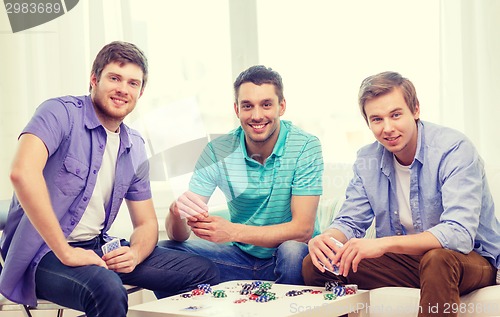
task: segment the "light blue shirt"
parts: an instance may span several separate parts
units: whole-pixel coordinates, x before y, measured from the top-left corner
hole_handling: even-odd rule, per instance
[[[495,215],[494,203],[488,185],[482,160],[471,142],[460,132],[431,123],[419,121],[417,150],[414,161],[410,166],[410,206],[414,228],[417,233],[427,231],[433,234],[444,248],[454,250],[466,254],[473,250],[489,260],[496,268],[500,267],[500,224]],[[395,170],[393,164],[393,154],[385,149],[379,142],[361,148],[353,168],[354,176],[346,190],[346,200],[330,228],[340,229],[348,238],[362,238],[375,217],[377,237],[404,235],[406,231],[400,221],[396,190]]]
[[[106,145],[107,135],[94,110],[90,96],[73,97],[68,96],[48,100],[42,103],[22,133],[29,133],[37,136],[44,142],[49,156],[43,171],[53,208],[62,230],[66,237],[71,233],[80,220],[87,207],[94,189]],[[34,306],[36,305],[35,282],[35,271],[42,257],[50,250],[27,217],[15,195],[11,204],[7,221],[2,237],[2,251],[6,257],[5,266],[0,277],[0,291],[4,296],[13,301]],[[116,166],[116,172],[111,201],[106,208],[105,226],[102,231],[106,240],[108,238],[106,233],[115,219],[124,198],[135,201],[146,200],[152,198],[149,180],[149,165],[146,154],[144,141],[137,131],[131,129],[122,123],[120,127],[120,146]]]
[[[255,226],[261,226],[285,223],[292,220],[291,205],[291,195],[304,196],[319,196],[322,192],[322,183],[323,161],[320,141],[314,136],[294,126],[288,121],[282,120],[278,139],[269,158],[262,164],[250,157],[246,150],[244,133],[241,127],[209,143],[198,160],[190,185],[190,190],[200,195],[210,197],[217,186],[225,195],[232,222]],[[276,248],[267,248],[241,243],[234,243],[242,250],[258,258],[270,258]],[[316,221],[314,234],[319,233],[319,226]]]

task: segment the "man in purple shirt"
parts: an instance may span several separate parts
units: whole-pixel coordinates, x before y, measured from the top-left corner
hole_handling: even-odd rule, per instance
[[[114,42],[105,46],[98,54],[94,62],[90,78],[90,96],[73,97],[69,96],[51,99],[42,104],[21,134],[11,173],[11,178],[15,191],[1,243],[5,266],[0,276],[0,292],[11,301],[35,306],[37,298],[46,299],[70,308],[86,312],[86,316],[127,316],[127,294],[123,284],[130,284],[153,290],[159,298],[190,290],[203,283],[218,284],[219,274],[213,263],[200,256],[156,247],[158,236],[158,224],[153,204],[149,180],[149,168],[143,138],[123,123],[124,118],[132,111],[143,92],[147,79],[147,61],[142,51],[132,44],[123,42]],[[111,239],[106,233],[115,219],[124,197],[134,226],[129,242],[122,239],[120,247],[104,255],[101,246]]]

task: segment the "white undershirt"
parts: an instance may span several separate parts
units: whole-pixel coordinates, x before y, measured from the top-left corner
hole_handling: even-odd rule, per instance
[[[95,188],[88,205],[80,221],[71,234],[67,237],[68,242],[86,241],[92,239],[100,234],[104,226],[105,218],[105,209],[110,202],[115,176],[116,163],[120,142],[120,138],[119,133],[112,132],[106,129],[107,135],[107,140],[101,167],[98,173]]]
[[[397,199],[399,207],[399,215],[401,224],[403,225],[405,229],[407,234],[411,234],[416,233],[413,224],[412,215],[410,207],[410,171],[409,166],[404,166],[398,162],[395,156],[393,156],[394,160],[394,165],[396,173],[396,191]]]

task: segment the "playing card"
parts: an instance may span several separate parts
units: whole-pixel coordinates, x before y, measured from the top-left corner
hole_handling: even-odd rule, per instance
[[[108,242],[101,247],[103,254],[109,253],[110,252],[120,247],[120,241],[118,238],[114,238],[114,239]]]

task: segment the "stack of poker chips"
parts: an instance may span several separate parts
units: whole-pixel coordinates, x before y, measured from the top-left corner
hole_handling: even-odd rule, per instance
[[[323,295],[324,299],[327,300],[335,300],[337,297],[338,296],[333,293],[327,293]]]
[[[214,290],[212,293],[213,297],[218,298],[222,298],[227,297],[226,292],[225,294],[225,290]]]
[[[325,290],[328,291],[333,291],[334,288],[340,285],[339,284],[337,281],[328,281],[326,282],[325,283]]]
[[[204,291],[204,293],[211,293],[212,291],[210,284],[200,284],[196,287],[198,287],[198,289],[200,289]]]
[[[266,302],[276,299],[276,294],[268,291],[272,288],[272,283],[259,281],[255,281],[251,283],[246,283],[242,285],[242,289],[240,291],[240,295],[249,295],[249,300],[253,300],[257,302]]]
[[[333,289],[332,293],[336,295],[338,297],[346,295],[346,288],[343,286],[337,286]]]
[[[355,284],[347,284],[346,286],[345,284],[346,294],[346,295],[355,294],[356,294],[358,290],[358,286]]]
[[[299,290],[292,290],[288,291],[285,295],[286,296],[295,296],[302,295],[303,293],[303,291]]]

